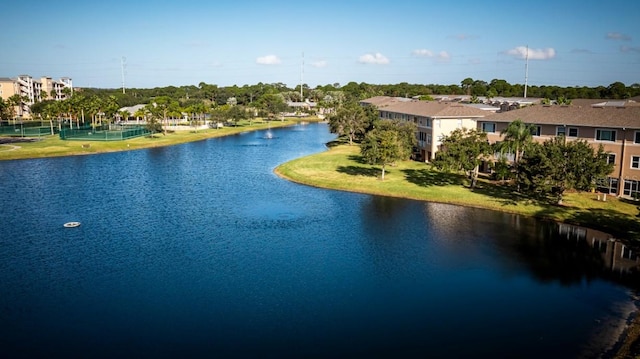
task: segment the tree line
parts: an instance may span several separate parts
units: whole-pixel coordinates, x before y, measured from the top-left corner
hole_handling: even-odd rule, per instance
[[[197,86],[170,87],[149,89],[129,89],[129,95],[120,96],[117,90],[99,90],[115,92],[116,97],[129,98],[129,102],[137,97],[151,97],[165,95],[178,98],[206,99],[222,104],[230,97],[235,97],[239,104],[248,104],[265,93],[274,91],[283,94],[288,101],[303,101],[307,99],[316,102],[322,102],[327,95],[335,96],[339,92],[347,100],[359,100],[376,96],[408,97],[417,96],[428,96],[441,94],[452,95],[463,95],[494,98],[499,97],[522,97],[524,93],[524,84],[510,84],[506,80],[494,79],[488,82],[465,77],[459,84],[442,85],[438,84],[411,84],[404,82],[396,84],[374,84],[350,82],[342,86],[338,83],[321,85],[311,88],[305,83],[300,92],[300,84],[291,89],[282,83],[265,84],[261,83],[253,85],[219,87],[219,86],[202,82]],[[569,99],[583,98],[588,99],[626,99],[640,95],[640,84],[636,83],[628,86],[621,82],[615,82],[607,86],[588,87],[584,86],[563,87],[557,86],[527,86],[527,97],[556,99],[561,97]]]
[[[90,99],[91,100],[77,99],[66,104],[73,107],[80,103],[91,102],[91,105],[86,105],[88,112],[98,113],[94,109],[101,107],[100,112],[112,117],[118,108],[140,104],[148,104],[159,98],[168,98],[185,108],[202,105],[212,109],[232,103],[238,105],[252,107],[261,107],[275,95],[285,102],[301,102],[307,100],[326,108],[335,108],[343,102],[356,101],[376,96],[409,97],[428,98],[435,94],[462,95],[491,98],[500,97],[521,97],[524,93],[524,84],[511,84],[504,80],[494,79],[489,82],[465,78],[458,84],[445,85],[431,84],[411,84],[404,82],[397,84],[374,84],[350,82],[342,86],[338,83],[317,86],[312,88],[305,84],[290,88],[282,83],[262,83],[239,86],[220,86],[203,82],[195,85],[148,88],[113,89],[85,88],[74,89],[72,95]],[[574,99],[578,98],[601,99],[626,99],[640,95],[640,84],[626,85],[620,82],[614,82],[608,86],[586,87],[527,86],[528,97],[551,99]],[[0,99],[0,119],[6,120],[14,117],[13,108],[26,100],[16,94],[7,100]],[[48,105],[37,103],[31,106],[32,112],[40,116]],[[44,93],[42,102],[51,102]],[[53,112],[63,112],[59,110]]]

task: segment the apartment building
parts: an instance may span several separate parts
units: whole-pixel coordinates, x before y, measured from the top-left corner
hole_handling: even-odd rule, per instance
[[[15,117],[27,119],[31,118],[31,114],[30,107],[35,103],[46,99],[59,100],[64,100],[66,96],[64,89],[67,88],[73,91],[73,84],[71,78],[65,77],[58,80],[54,80],[50,77],[41,77],[39,81],[28,75],[21,75],[14,78],[0,78],[0,98],[6,101],[11,97],[18,94],[23,100],[15,109]]]
[[[597,103],[588,104],[556,105],[536,105],[510,111],[490,114],[477,121],[477,127],[487,133],[490,142],[500,141],[502,137],[500,134],[512,121],[519,120],[534,126],[533,137],[535,141],[543,142],[556,136],[565,136],[567,140],[584,140],[596,149],[600,144],[609,155],[608,161],[614,164],[614,169],[608,178],[607,182],[599,184],[599,190],[605,193],[631,198],[635,196],[640,196],[640,104],[632,101],[604,101]]]
[[[475,128],[478,121],[491,112],[453,101],[422,101],[413,99],[382,96],[378,96],[361,101],[360,104],[376,106],[382,119],[402,120],[414,122],[417,126],[419,160],[428,161],[433,160],[441,142],[442,137],[459,128]]]
[[[605,183],[600,183],[598,189],[605,193],[629,198],[640,197],[640,103],[631,100],[621,101],[575,100],[572,105],[554,105],[528,104],[524,107],[514,106],[505,107],[503,102],[500,107],[489,108],[485,104],[481,107],[443,99],[436,101],[419,101],[414,99],[383,96],[378,96],[361,101],[362,105],[377,106],[381,119],[391,119],[411,121],[417,124],[418,150],[420,154],[420,160],[429,161],[433,159],[441,143],[440,139],[458,128],[477,128],[487,133],[490,142],[494,143],[502,139],[501,133],[512,121],[519,120],[534,126],[533,137],[535,141],[543,142],[551,138],[563,135],[570,141],[579,139],[584,140],[595,148],[601,145],[608,154],[608,161],[614,164],[614,169]]]

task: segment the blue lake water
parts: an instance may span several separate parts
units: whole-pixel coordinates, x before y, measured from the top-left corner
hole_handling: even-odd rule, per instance
[[[325,124],[311,124],[273,130],[271,139],[262,131],[169,147],[99,155],[0,162],[0,358],[56,358],[273,357],[469,357],[568,358],[599,353],[634,306],[638,279],[608,260],[607,248],[615,245],[597,232],[491,211],[319,189],[291,183],[272,174],[279,163],[324,150],[324,144],[333,138]],[[63,228],[67,221],[81,221],[79,228]]]

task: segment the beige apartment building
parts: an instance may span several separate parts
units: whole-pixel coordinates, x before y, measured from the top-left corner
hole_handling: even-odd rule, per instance
[[[54,80],[50,77],[41,77],[40,80],[36,80],[32,77],[28,75],[21,75],[15,78],[0,78],[0,98],[6,101],[12,96],[17,95],[21,96],[24,100],[15,109],[15,114],[17,118],[30,119],[31,115],[30,107],[36,103],[46,99],[51,100],[64,100],[66,96],[64,89],[67,88],[73,91],[73,84],[71,78],[65,77],[58,80]]]
[[[417,126],[418,150],[422,161],[431,161],[441,144],[440,139],[458,128],[477,128],[487,133],[490,142],[494,143],[502,139],[501,133],[511,122],[518,120],[534,125],[533,139],[542,142],[556,136],[564,135],[567,140],[584,140],[596,149],[601,145],[608,154],[608,161],[614,164],[614,169],[605,183],[600,183],[598,189],[604,193],[631,198],[640,195],[640,103],[632,101],[615,101],[577,100],[571,105],[550,105],[532,104],[521,108],[511,107],[506,111],[499,108],[466,104],[455,101],[419,101],[414,99],[379,96],[360,101],[364,105],[372,105],[378,108],[380,118],[413,121]]]
[[[501,140],[500,132],[504,130],[511,121],[519,120],[534,126],[533,137],[535,141],[543,142],[553,137],[563,135],[568,140],[584,140],[596,149],[601,145],[609,155],[608,160],[614,164],[614,169],[608,178],[607,182],[599,184],[599,190],[605,193],[631,198],[636,195],[640,196],[640,104],[630,101],[609,101],[591,104],[574,104],[565,106],[557,105],[535,105],[511,111],[489,114],[477,122],[477,127],[487,133],[491,143]]]
[[[379,96],[361,101],[361,104],[376,106],[382,119],[402,120],[414,122],[417,126],[417,132],[419,160],[428,161],[433,159],[441,143],[442,137],[459,128],[476,128],[478,120],[487,115],[487,111],[453,101],[421,101],[413,99]]]

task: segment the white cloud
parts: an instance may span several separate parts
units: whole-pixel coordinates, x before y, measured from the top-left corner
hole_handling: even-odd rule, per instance
[[[413,51],[412,50],[412,55],[422,57],[433,57],[433,52],[427,49],[417,49]]]
[[[631,37],[625,34],[623,34],[615,32],[610,32],[606,34],[605,38],[611,40],[615,40],[630,41],[631,39]]]
[[[257,65],[258,64],[265,65],[273,65],[280,64],[281,60],[275,55],[268,55],[260,57],[259,56],[256,60]]]
[[[411,52],[413,56],[428,58],[434,58],[438,61],[443,62],[447,62],[449,61],[451,57],[449,53],[445,51],[440,51],[440,52],[436,54],[430,50],[426,49],[417,49]]]
[[[311,66],[318,68],[323,68],[327,66],[327,61],[323,60],[321,60],[317,61],[311,62]]]
[[[449,53],[445,51],[442,51],[438,53],[437,57],[439,61],[448,61],[452,58],[451,57]]]
[[[374,54],[367,54],[360,56],[358,62],[365,64],[387,64],[390,62],[389,59],[380,53],[376,53]]]
[[[540,49],[536,49],[528,48],[524,46],[518,46],[518,47],[506,51],[505,54],[518,58],[523,59],[527,58],[535,60],[546,60],[554,58],[556,55],[556,51],[552,48]]]

